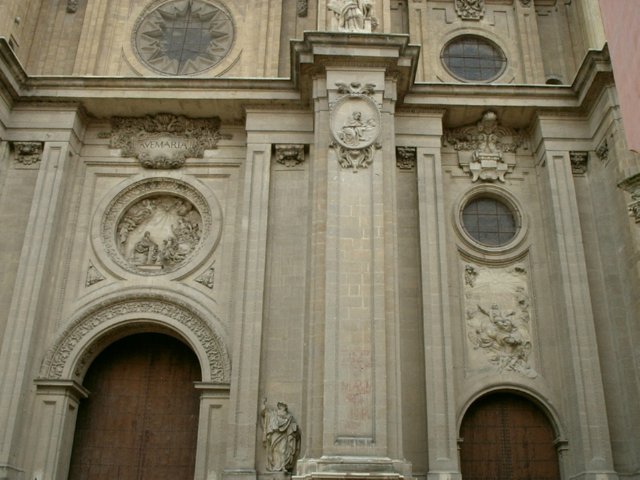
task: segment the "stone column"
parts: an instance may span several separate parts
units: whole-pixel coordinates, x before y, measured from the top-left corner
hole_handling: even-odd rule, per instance
[[[256,479],[256,438],[260,366],[266,248],[271,152],[271,143],[256,143],[255,135],[248,130],[247,149],[242,190],[243,194],[239,230],[238,258],[235,270],[238,276],[234,279],[235,291],[234,305],[233,360],[229,422],[230,431],[227,440],[227,455],[224,473],[225,478]],[[251,115],[247,113],[247,125],[252,122]]]
[[[565,359],[568,375],[565,395],[568,420],[571,424],[572,436],[569,440],[568,453],[570,457],[568,468],[572,470],[573,478],[606,480],[617,478],[613,467],[608,425],[591,300],[584,249],[575,188],[568,151],[546,150],[543,155],[544,163],[538,167],[543,191],[541,197],[547,199],[544,213],[547,227],[547,240],[554,281],[553,298],[556,321],[562,322],[560,330],[567,336],[562,340],[566,346]]]
[[[45,480],[66,479],[68,476],[75,430],[75,425],[80,401],[88,397],[89,393],[86,389],[72,380],[41,380],[36,382],[37,386],[37,398],[36,411],[33,424],[32,437],[29,444],[35,448],[31,448],[31,478],[35,480]]]
[[[207,480],[216,477],[217,473],[223,470],[225,458],[224,451],[226,440],[220,433],[224,431],[227,423],[229,398],[229,386],[202,382],[196,382],[195,388],[201,392],[200,401],[198,438],[197,442],[198,448],[196,455],[195,470],[195,480]]]
[[[316,280],[321,284],[312,293],[312,331],[317,331],[322,324],[322,342],[309,349],[310,363],[318,365],[319,371],[310,372],[315,378],[308,393],[311,409],[308,414],[317,419],[306,423],[312,428],[309,451],[298,464],[297,477],[315,478],[346,475],[357,472],[384,477],[411,476],[410,466],[402,459],[400,408],[400,384],[398,331],[395,208],[394,114],[396,83],[386,78],[385,69],[327,68],[325,76],[314,79],[316,141],[313,174],[314,220],[322,220],[323,228],[312,228],[314,257],[325,262],[312,261],[313,268],[323,270],[314,272],[311,284]]]
[[[445,213],[440,152],[440,137],[442,133],[441,118],[436,114],[426,126],[431,136],[422,139],[425,146],[417,148],[417,175],[418,185],[423,314],[427,411],[428,450],[429,470],[427,478],[431,480],[448,480],[461,478],[457,447],[457,432],[454,396],[454,382],[451,337],[451,324],[449,298],[447,248],[445,233],[449,219]]]
[[[30,212],[9,312],[8,321],[0,350],[0,426],[0,478],[17,478],[22,467],[18,464],[22,437],[24,433],[23,402],[33,379],[30,375],[34,370],[32,349],[44,314],[40,300],[47,282],[47,272],[50,266],[52,251],[59,235],[55,228],[63,208],[62,201],[65,191],[66,173],[70,163],[69,154],[70,142],[56,141],[44,144],[38,175]]]

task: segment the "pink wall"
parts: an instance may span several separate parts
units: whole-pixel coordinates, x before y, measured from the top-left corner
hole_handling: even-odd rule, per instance
[[[612,62],[617,89],[619,93],[622,115],[628,143],[630,149],[640,152],[640,0],[599,0]]]

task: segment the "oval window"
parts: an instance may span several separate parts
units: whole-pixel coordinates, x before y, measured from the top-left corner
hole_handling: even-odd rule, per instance
[[[490,81],[501,75],[506,67],[506,58],[502,50],[494,43],[482,37],[471,35],[464,35],[455,38],[445,45],[441,55],[441,59],[446,68],[453,76],[464,81]]]
[[[508,244],[516,235],[518,231],[518,227],[516,218],[511,209],[504,203],[492,197],[483,197],[475,197],[464,206],[462,213],[462,224],[465,231],[472,239],[483,245],[493,247],[499,247]]]

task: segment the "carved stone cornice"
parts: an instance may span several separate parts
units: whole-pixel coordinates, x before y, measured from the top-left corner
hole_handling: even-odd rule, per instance
[[[455,0],[455,6],[456,12],[461,19],[466,20],[479,20],[484,17],[485,9],[485,5],[484,0]]]
[[[304,153],[304,144],[275,144],[275,161],[280,164],[288,168],[293,168],[304,162],[305,158]]]
[[[396,165],[398,169],[406,171],[410,171],[414,170],[416,166],[417,152],[416,147],[409,147],[398,146],[396,149]]]
[[[143,167],[155,169],[170,169],[179,168],[184,165],[186,158],[203,158],[204,150],[217,148],[219,140],[232,138],[220,133],[221,122],[219,117],[200,119],[192,119],[182,116],[164,113],[152,116],[138,117],[111,117],[112,131],[104,135],[110,138],[110,148],[121,149],[121,155],[125,157],[133,157],[138,159]]]
[[[499,125],[497,114],[492,111],[486,111],[480,120],[475,124],[445,131],[444,137],[444,143],[453,147],[458,153],[459,164],[461,168],[472,176],[472,182],[479,180],[490,182],[497,180],[505,183],[505,175],[512,172],[515,167],[515,155],[519,148],[524,145],[525,137],[521,131]]]
[[[583,175],[587,172],[588,156],[588,151],[570,151],[569,153],[572,171],[573,175]]]
[[[42,158],[44,142],[34,141],[23,142],[19,141],[12,142],[12,146],[15,152],[15,161],[18,165],[18,167],[27,168],[38,168]]]

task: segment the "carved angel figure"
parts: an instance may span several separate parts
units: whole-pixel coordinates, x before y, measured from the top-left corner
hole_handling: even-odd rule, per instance
[[[267,452],[267,470],[274,472],[291,472],[298,454],[300,445],[300,434],[298,426],[290,412],[286,403],[278,402],[276,408],[267,406],[267,399],[264,397],[261,411],[263,432],[263,443],[265,444]]]

